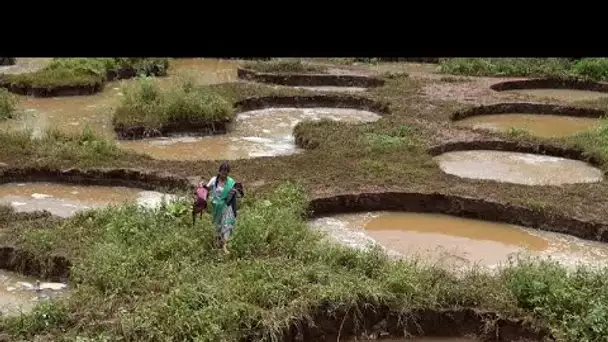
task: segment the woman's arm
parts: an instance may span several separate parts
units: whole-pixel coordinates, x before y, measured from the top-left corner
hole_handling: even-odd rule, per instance
[[[212,186],[216,179],[216,176],[214,176],[205,184],[204,180],[199,183],[199,186],[207,188],[209,190],[210,190]]]

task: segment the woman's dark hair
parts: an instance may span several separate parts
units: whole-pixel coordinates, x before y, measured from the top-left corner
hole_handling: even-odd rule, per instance
[[[230,166],[228,162],[225,161],[221,163],[219,167],[219,172],[223,171],[230,172]]]
[[[229,166],[228,162],[225,161],[220,164],[218,172],[219,172],[225,171],[228,173],[230,172],[230,164]],[[216,177],[215,184],[216,188],[219,181],[220,176],[219,173],[218,174]]]

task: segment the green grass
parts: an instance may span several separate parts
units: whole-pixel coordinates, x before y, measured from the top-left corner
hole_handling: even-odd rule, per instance
[[[106,72],[112,70],[131,69],[135,70],[137,75],[152,76],[165,76],[168,66],[168,58],[54,58],[46,69],[50,70],[59,69],[66,69],[89,74],[93,74],[105,77]]]
[[[5,76],[3,82],[7,84],[12,84],[19,87],[52,89],[53,88],[67,86],[81,87],[97,85],[101,85],[104,81],[104,77],[94,74],[87,73],[77,70],[62,68],[58,68],[54,69],[43,69],[35,72],[22,74],[10,75]]]
[[[4,84],[12,84],[19,87],[34,88],[42,88],[49,89],[57,87],[68,86],[80,87],[97,85],[101,85],[105,82],[108,71],[126,69],[132,69],[139,75],[166,75],[166,70],[168,66],[168,59],[164,58],[54,58],[46,67],[36,72],[4,76],[3,81]]]
[[[80,134],[74,135],[66,134],[56,130],[50,130],[40,138],[33,138],[29,131],[17,132],[0,132],[0,143],[3,147],[0,152],[0,160],[10,160],[11,164],[17,164],[22,161],[27,162],[34,162],[34,165],[42,165],[53,166],[72,162],[74,167],[94,166],[100,162],[114,163],[119,161],[148,159],[147,157],[123,151],[112,141],[94,135],[89,129]]]
[[[451,59],[445,59],[440,62],[440,72],[448,74],[476,76],[530,77],[580,78],[601,81],[608,80],[608,59],[604,58],[584,58],[576,60],[572,60],[564,58],[455,58]]]
[[[364,307],[385,305],[408,320],[407,313],[418,308],[476,307],[497,310],[505,314],[532,314],[538,320],[548,323],[556,335],[568,341],[601,341],[608,328],[605,304],[608,299],[608,275],[606,271],[581,270],[570,274],[554,263],[523,262],[520,266],[509,265],[495,276],[472,271],[459,277],[437,267],[423,265],[415,261],[391,261],[377,247],[365,252],[329,244],[318,234],[308,229],[303,218],[306,199],[300,187],[286,182],[265,197],[249,196],[242,205],[237,228],[231,242],[231,254],[225,255],[213,247],[213,234],[208,213],[193,229],[185,200],[171,203],[158,210],[143,209],[132,206],[115,207],[80,214],[70,220],[35,229],[23,228],[20,245],[39,254],[59,250],[65,251],[75,263],[72,272],[72,291],[69,297],[39,305],[33,314],[0,320],[0,327],[15,337],[31,340],[36,335],[47,341],[75,341],[77,337],[104,340],[161,341],[172,340],[235,341],[247,338],[266,341],[280,341],[282,331],[294,322],[309,319],[322,308],[328,316],[348,310],[356,312]]]
[[[165,125],[172,123],[193,124],[202,124],[234,119],[235,113],[231,101],[209,87],[197,86],[189,80],[181,80],[168,90],[163,90],[149,78],[141,78],[137,82],[124,86],[122,91],[124,95],[114,114],[113,120],[114,126],[143,126],[149,129],[158,129]]]
[[[245,68],[267,73],[325,73],[327,69],[326,67],[319,65],[315,65],[304,63],[298,59],[282,59],[280,60],[258,61],[249,61],[244,64]]]
[[[17,98],[5,89],[0,89],[0,122],[7,119],[14,118],[16,114]]]
[[[608,118],[602,118],[596,127],[592,129],[568,138],[566,140],[575,146],[583,149],[590,155],[599,157],[604,163],[608,163]]]

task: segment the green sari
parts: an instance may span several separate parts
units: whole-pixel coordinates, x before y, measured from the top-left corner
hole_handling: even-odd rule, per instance
[[[227,240],[231,234],[235,224],[236,220],[233,210],[227,203],[230,192],[236,183],[234,179],[228,176],[222,190],[219,194],[217,191],[215,181],[211,189],[212,201],[211,200],[212,208],[212,220],[217,234],[221,236],[225,240]]]

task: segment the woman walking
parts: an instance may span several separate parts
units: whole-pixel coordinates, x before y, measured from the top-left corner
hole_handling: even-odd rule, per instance
[[[228,176],[230,169],[228,162],[223,162],[220,166],[218,175],[210,179],[206,186],[209,191],[211,198],[210,202],[212,207],[212,221],[215,229],[216,237],[216,243],[228,254],[228,240],[233,231],[236,221],[238,207],[237,200],[237,192],[244,196],[242,184],[236,183],[234,179]]]

